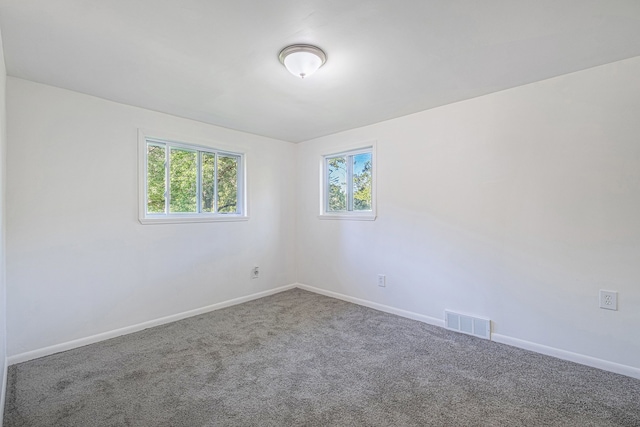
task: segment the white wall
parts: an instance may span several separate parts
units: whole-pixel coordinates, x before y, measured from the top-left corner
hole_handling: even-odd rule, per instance
[[[6,385],[7,354],[6,349],[6,292],[5,269],[5,189],[6,147],[6,70],[4,58],[2,39],[0,34],[0,391],[0,426],[2,424]]]
[[[7,84],[8,127],[7,172],[7,242],[8,354],[12,356],[271,289],[295,282],[294,241],[294,145],[120,104],[44,85],[9,77]],[[141,225],[138,221],[137,131],[138,127],[164,132],[220,143],[246,153],[251,218],[247,221],[191,224]],[[251,281],[250,274],[253,265],[261,266],[261,278]]]
[[[585,362],[590,357],[609,362],[599,366],[625,365],[618,371],[640,375],[640,200],[640,58],[634,58],[302,143],[297,154],[298,207],[297,214],[298,282],[316,287],[442,320],[446,308],[492,318],[497,340],[548,350],[578,353]],[[348,145],[377,139],[378,218],[375,222],[318,220],[318,167],[320,156]],[[598,292],[600,288],[619,291],[619,312],[598,309]],[[377,273],[387,274],[387,288],[376,287]]]

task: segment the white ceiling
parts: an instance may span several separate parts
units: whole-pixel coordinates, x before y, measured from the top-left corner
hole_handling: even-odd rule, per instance
[[[18,77],[200,121],[292,142],[302,141],[606,63],[640,55],[640,0],[347,0],[0,0],[0,21],[8,75]],[[316,44],[326,51],[329,61],[309,79],[299,80],[287,72],[277,60],[280,49],[294,43]]]

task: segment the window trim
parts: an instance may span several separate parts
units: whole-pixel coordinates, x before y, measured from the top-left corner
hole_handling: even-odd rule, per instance
[[[319,219],[342,220],[351,220],[372,221],[377,218],[376,207],[376,176],[377,172],[376,159],[376,141],[356,145],[352,148],[344,148],[340,151],[322,154],[320,160],[320,208]],[[371,152],[372,171],[371,192],[371,211],[348,211],[332,212],[327,210],[328,204],[328,172],[327,159],[336,157],[349,156]],[[353,185],[352,179],[348,185]],[[352,168],[349,166],[348,171]],[[348,199],[347,203],[351,202]]]
[[[207,141],[196,141],[196,143],[189,143],[183,142],[183,138],[178,138],[159,132],[154,132],[138,129],[138,179],[139,189],[138,193],[139,205],[138,219],[141,224],[199,223],[204,222],[215,222],[244,221],[249,219],[248,212],[246,176],[246,157],[245,153],[231,150],[221,147],[221,144],[212,144]],[[196,151],[199,165],[201,160],[202,152],[216,153],[220,155],[229,155],[238,158],[238,177],[237,200],[239,213],[173,213],[147,214],[147,143],[155,143],[163,145],[168,148],[180,148],[192,151]],[[198,211],[201,207],[200,192],[200,170],[197,170],[198,178],[197,183],[198,189],[197,206]],[[169,183],[169,171],[167,170],[166,182]],[[168,196],[165,202],[168,207],[170,201]],[[214,178],[216,189],[218,184]]]

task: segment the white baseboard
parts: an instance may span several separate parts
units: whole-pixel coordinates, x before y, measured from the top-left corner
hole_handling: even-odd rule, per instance
[[[0,400],[0,426],[4,425],[3,422],[3,418],[6,399],[6,394],[8,378],[8,367],[9,363],[7,357],[3,361],[3,380],[1,385]]]
[[[207,306],[126,327],[55,345],[11,356],[4,360],[4,378],[0,400],[0,408],[4,408],[6,394],[7,374],[8,366],[94,343],[138,331],[239,304],[292,289],[296,287],[301,289],[353,303],[436,326],[444,327],[444,320],[350,296],[299,283],[296,283]],[[524,349],[616,373],[640,379],[640,368],[625,365],[527,341],[499,334],[493,333],[490,338],[496,342]],[[0,426],[3,415],[0,411]]]
[[[640,369],[634,367],[621,364],[543,345],[499,334],[491,333],[491,340],[500,343],[569,361],[624,375],[627,376],[640,379]],[[323,295],[332,297],[393,314],[441,327],[445,326],[444,320],[439,319],[365,300],[318,288],[311,286],[298,283],[296,287]]]
[[[370,301],[330,291],[299,283],[295,286],[301,289],[353,303],[396,315],[429,324],[442,327],[445,325],[444,320],[435,318],[409,311],[400,309]]]
[[[491,338],[493,341],[504,344],[569,361],[628,376],[635,378],[640,379],[640,368],[624,365],[601,359],[548,346],[519,339],[504,335],[494,333]]]
[[[296,284],[291,284],[284,286],[218,303],[172,315],[126,327],[62,343],[47,347],[10,356],[7,364],[10,365],[27,361],[91,344],[101,341],[120,336],[140,331],[149,328],[169,323],[205,313],[239,304],[295,288]]]

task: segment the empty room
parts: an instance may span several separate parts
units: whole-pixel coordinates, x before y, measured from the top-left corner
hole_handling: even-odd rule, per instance
[[[0,426],[640,426],[640,3],[636,0],[449,1],[137,0],[0,0]]]

